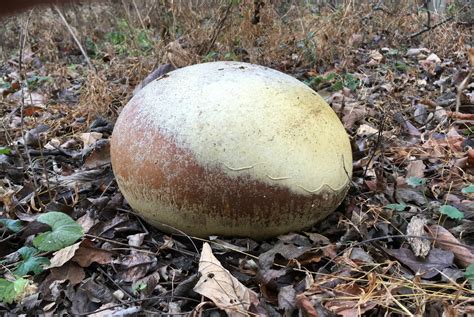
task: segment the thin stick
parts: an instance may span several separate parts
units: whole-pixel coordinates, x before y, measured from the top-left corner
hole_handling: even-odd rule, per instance
[[[411,35],[410,34],[410,39],[412,39],[424,33],[434,29],[439,26],[443,24],[452,20],[454,18],[451,16],[430,27],[426,27],[425,25],[425,28]]]
[[[472,75],[473,71],[473,67],[471,67],[471,68],[467,75],[457,88],[456,101],[456,105],[455,112],[458,113],[460,109],[461,105],[461,100],[462,92],[466,87]]]
[[[24,113],[25,99],[23,87],[20,88],[21,94],[20,117],[20,125],[21,129],[20,130],[21,136],[24,142],[25,151],[27,156],[29,165],[30,165],[31,170],[33,165],[31,156],[29,153],[28,145],[25,138],[24,127]],[[19,60],[18,65],[19,63],[19,70],[21,81],[24,77],[23,74],[23,50],[26,43],[27,33],[29,23],[33,10],[31,10],[26,21],[24,28],[22,28],[20,36],[20,43]],[[34,172],[32,170],[32,177],[35,189],[35,194],[38,186]]]
[[[76,36],[72,28],[67,21],[64,16],[56,5],[53,5],[54,8],[67,28],[69,32],[78,46],[88,65],[91,70],[96,71],[89,58],[86,52],[82,46],[80,42]]]
[[[143,30],[146,30],[146,28],[140,13],[138,9],[138,7],[135,1],[136,0],[132,0],[132,2],[137,13],[137,15],[138,17]]]

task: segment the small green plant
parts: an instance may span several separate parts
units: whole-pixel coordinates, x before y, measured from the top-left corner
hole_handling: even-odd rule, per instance
[[[342,74],[342,75],[334,73],[330,73],[325,76],[315,76],[304,82],[313,88],[313,89],[318,90],[323,86],[330,85],[332,91],[337,91],[341,90],[345,87],[351,89],[349,90],[355,91],[360,85],[360,81],[355,75],[348,73]]]
[[[470,194],[474,193],[474,184],[470,184],[470,185],[462,189],[461,192],[464,194]]]
[[[0,224],[8,230],[15,233],[20,231],[23,227],[21,222],[20,220],[16,220],[4,218],[3,218],[1,219],[0,220]]]
[[[34,90],[40,87],[44,84],[50,82],[52,82],[52,79],[50,77],[46,76],[40,76],[34,75],[26,79],[28,87],[30,90]]]
[[[474,125],[473,127],[472,125],[465,128],[467,129],[463,131],[463,134],[467,137],[469,137],[473,135],[474,133]]]
[[[26,292],[28,287],[31,282],[28,279],[20,278],[11,281],[1,278],[0,279],[0,302],[7,303],[5,304],[10,304],[17,300],[21,299]]]
[[[107,40],[112,44],[116,46],[118,46],[124,43],[126,39],[126,35],[119,31],[113,31],[107,34]]]
[[[410,186],[414,188],[418,187],[423,186],[426,184],[426,179],[421,178],[413,176],[411,177],[409,177],[406,181],[406,183]]]
[[[219,53],[215,51],[211,51],[205,56],[204,56],[203,60],[204,62],[208,62],[213,61],[217,59],[219,55]]]
[[[135,295],[139,293],[141,291],[145,289],[146,289],[147,285],[147,284],[143,282],[141,282],[133,284],[132,289],[132,290]]]
[[[141,30],[138,32],[137,39],[138,45],[142,51],[148,51],[152,49],[153,48],[153,44],[150,39],[150,37],[146,30]]]
[[[31,273],[39,275],[50,262],[48,258],[40,255],[40,251],[44,251],[49,252],[56,251],[74,244],[78,239],[82,238],[84,234],[81,226],[76,223],[72,218],[65,214],[60,212],[49,212],[38,216],[37,221],[47,224],[51,227],[51,231],[44,232],[37,235],[33,240],[34,247],[24,246],[16,251],[20,255],[20,260],[15,265],[12,271],[13,275],[7,278],[0,278],[0,301],[7,304],[20,300],[29,292],[30,280],[22,277]],[[0,219],[0,223],[8,230],[14,232],[19,232],[22,228],[21,221],[9,219]]]
[[[49,258],[38,256],[39,251],[35,248],[31,247],[25,247],[27,246],[21,248],[17,251],[20,255],[22,259],[17,266],[14,272],[15,276],[22,276],[26,275],[31,272],[35,274],[39,274],[43,271],[43,267],[50,264]]]
[[[12,86],[10,82],[4,81],[1,77],[0,80],[0,88],[3,89],[7,90],[11,90]]]
[[[228,52],[224,54],[225,61],[226,60],[238,61],[239,59],[237,55],[233,52]]]
[[[88,37],[86,37],[85,41],[85,45],[87,52],[91,58],[97,58],[99,54],[99,50],[98,46],[93,39],[94,38]]]
[[[317,60],[317,45],[315,40],[315,36],[314,32],[308,32],[304,38],[300,39],[297,43],[297,47],[302,50],[303,54],[304,57],[311,62],[311,63],[316,64]]]
[[[444,205],[439,208],[440,213],[445,215],[449,218],[453,219],[460,220],[464,218],[464,213],[460,211],[455,207],[450,205]]]
[[[471,289],[473,289],[474,291],[474,263],[471,263],[466,269],[465,274],[464,272],[464,277],[468,280],[471,285]]]
[[[394,67],[397,71],[402,72],[404,73],[408,71],[408,65],[404,62],[400,60],[399,60],[395,62]]]
[[[7,147],[0,147],[0,154],[7,155],[11,154],[11,149]]]
[[[385,208],[397,211],[401,211],[400,212],[405,210],[407,206],[403,203],[399,203],[401,204],[389,204],[385,206]]]
[[[73,244],[84,235],[82,227],[75,222],[72,218],[65,214],[60,212],[49,212],[38,217],[38,221],[49,225],[53,229],[50,231],[41,233],[33,239],[33,245],[42,251],[56,251]]]
[[[147,30],[135,28],[129,25],[125,19],[119,19],[115,30],[106,34],[106,41],[113,45],[117,53],[121,55],[123,54],[132,55],[143,55],[144,52],[150,52],[153,47],[153,42],[151,39],[150,32]],[[88,48],[93,50],[97,54],[98,50],[96,45],[91,41]]]

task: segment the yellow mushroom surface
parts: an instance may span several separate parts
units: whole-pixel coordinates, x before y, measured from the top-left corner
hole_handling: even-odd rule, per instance
[[[191,235],[204,237],[209,235],[242,236],[261,239],[309,227],[323,219],[339,205],[346,195],[352,171],[352,158],[349,138],[337,115],[317,93],[293,77],[266,67],[237,62],[213,62],[190,66],[173,71],[150,83],[131,99],[118,118],[113,132],[111,145],[112,165],[119,187],[130,206],[149,222],[168,232],[175,228]]]

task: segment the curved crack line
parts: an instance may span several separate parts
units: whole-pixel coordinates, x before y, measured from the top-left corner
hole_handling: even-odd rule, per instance
[[[271,180],[276,181],[290,179],[292,178],[288,176],[278,177],[273,177],[270,175],[266,174],[266,176]]]
[[[327,188],[331,191],[334,192],[338,192],[344,188],[350,183],[348,182],[346,182],[346,183],[339,187],[335,188],[327,184],[323,184],[319,187],[316,189],[309,189],[301,185],[297,184],[296,185],[305,191],[309,193],[316,193],[320,192],[323,188]]]
[[[256,166],[260,164],[264,164],[262,163],[257,163],[253,165],[240,167],[231,167],[224,163],[223,165],[227,168],[232,171],[240,171],[252,169]]]

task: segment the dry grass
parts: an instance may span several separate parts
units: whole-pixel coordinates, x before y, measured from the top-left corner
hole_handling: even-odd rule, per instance
[[[69,24],[91,58],[97,72],[89,71],[81,90],[80,103],[77,109],[90,119],[98,114],[115,117],[118,109],[126,103],[134,86],[160,63],[171,61],[179,66],[205,61],[229,59],[243,60],[270,66],[294,73],[299,69],[314,69],[319,73],[329,69],[350,70],[356,66],[352,53],[362,47],[383,46],[398,48],[405,46],[409,35],[423,28],[426,18],[411,1],[392,2],[389,6],[375,7],[373,1],[346,1],[343,6],[336,8],[326,5],[315,5],[303,4],[297,1],[264,1],[259,13],[260,21],[255,24],[255,6],[253,0],[230,1],[224,0],[188,0],[166,1],[136,0],[135,2],[125,1],[105,1],[61,8]],[[25,50],[34,52],[54,77],[55,88],[67,87],[71,83],[67,76],[67,66],[83,63],[83,58],[70,33],[55,11],[50,9],[36,9],[31,13],[26,13],[3,21],[2,39],[2,55],[8,59],[18,51],[18,35],[23,33],[27,35]],[[442,54],[457,51],[466,44],[467,31],[450,22],[420,36],[411,41],[413,46],[424,46]],[[34,67],[32,62],[24,66],[25,72]],[[28,30],[24,29],[29,18]]]

